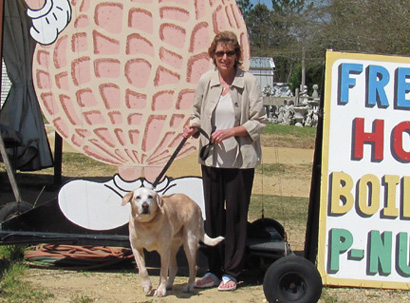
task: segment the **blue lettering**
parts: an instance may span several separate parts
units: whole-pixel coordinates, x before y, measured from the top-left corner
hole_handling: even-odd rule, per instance
[[[343,105],[348,103],[349,99],[349,89],[354,87],[356,85],[356,81],[354,78],[350,78],[351,73],[352,74],[358,74],[362,73],[363,69],[363,65],[361,64],[354,64],[344,63],[339,66],[339,79],[340,77],[339,86],[339,94],[338,103]]]
[[[406,94],[410,92],[410,83],[405,81],[409,79],[410,79],[410,68],[398,68],[396,71],[396,89],[395,104],[395,108],[404,109],[410,109],[410,100],[406,98]]]
[[[379,107],[386,108],[390,105],[389,104],[386,94],[385,89],[384,89],[390,80],[390,76],[387,69],[381,66],[370,65],[367,70],[368,74],[367,102],[367,106],[374,107],[377,103]]]

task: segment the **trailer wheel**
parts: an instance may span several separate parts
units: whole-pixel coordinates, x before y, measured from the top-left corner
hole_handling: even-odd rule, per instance
[[[33,208],[33,207],[30,203],[24,202],[20,201],[22,202],[11,202],[3,206],[0,210],[0,222],[2,222],[17,216]]]
[[[321,295],[322,289],[322,282],[321,277],[315,266],[308,259],[294,255],[288,255],[290,256],[283,257],[271,264],[266,273],[264,278],[263,287],[264,293],[269,303],[277,302],[286,303],[290,302],[297,303],[314,303],[318,301]]]

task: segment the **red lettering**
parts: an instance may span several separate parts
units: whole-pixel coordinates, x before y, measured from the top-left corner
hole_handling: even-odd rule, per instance
[[[403,148],[403,133],[405,132],[410,135],[410,121],[406,121],[399,123],[393,130],[393,143],[392,145],[394,154],[399,161],[405,162],[409,162],[410,160],[410,151],[405,151]]]
[[[353,153],[352,155],[354,159],[359,160],[363,159],[363,154],[364,144],[372,144],[372,161],[383,161],[384,137],[384,120],[377,120],[377,119],[373,121],[373,132],[368,133],[364,131],[364,118],[357,118],[353,120],[353,129],[354,133],[353,144]]]

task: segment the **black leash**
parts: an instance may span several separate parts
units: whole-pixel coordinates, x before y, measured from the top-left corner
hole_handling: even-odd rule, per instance
[[[183,139],[179,144],[174,152],[160,173],[157,177],[152,185],[154,189],[155,189],[174,160],[186,142],[188,138],[183,138]],[[194,128],[198,129],[201,134],[205,136],[209,141],[210,139],[209,135],[200,127],[198,126],[192,126],[192,128]]]

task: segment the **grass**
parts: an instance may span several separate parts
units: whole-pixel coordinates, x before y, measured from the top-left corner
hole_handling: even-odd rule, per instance
[[[23,263],[24,250],[25,246],[0,246],[0,302],[17,303],[39,303],[44,302],[44,300],[53,296],[42,289],[33,289],[30,285],[23,281],[24,274],[27,268]]]
[[[324,303],[345,303],[347,302],[342,302],[338,300],[337,296],[330,294],[327,288],[324,288],[322,292],[321,299]]]
[[[70,298],[70,302],[73,303],[88,303],[95,302],[96,300],[87,296],[82,295],[78,294],[77,294]]]
[[[277,135],[289,138],[288,142],[289,141],[297,140],[299,139],[303,139],[307,137],[314,139],[316,135],[316,128],[306,127],[298,127],[286,125],[269,123],[265,128],[263,132],[263,134]]]
[[[27,269],[27,266],[23,264],[25,246],[19,246],[16,245],[12,246],[0,246],[0,302],[15,303],[41,303],[48,299],[55,296],[44,289],[35,288],[24,280],[24,276]],[[95,302],[96,300],[88,296],[80,294],[75,294],[70,299],[70,303],[88,303]]]
[[[264,208],[264,216],[270,218],[280,218],[280,221],[284,222],[287,224],[298,225],[302,225],[306,223],[307,218],[308,198],[293,197],[289,197],[270,195],[253,195],[251,199],[251,203],[249,211],[249,218],[253,220],[261,217],[261,212]]]
[[[3,258],[9,262],[14,262],[18,261],[22,259],[24,255],[24,247],[20,246],[0,246],[0,256],[4,257]],[[1,273],[1,269],[0,267],[0,271]]]
[[[276,163],[272,164],[263,164],[263,166],[258,166],[256,169],[256,173],[262,173],[263,171],[263,174],[268,176],[273,175],[283,175],[287,170],[287,166],[284,164],[279,163]]]
[[[315,141],[316,135],[316,128],[303,127],[299,127],[277,124],[268,124],[265,128],[261,139],[262,145],[268,147],[272,146],[277,147],[285,147],[304,148],[313,149]]]

